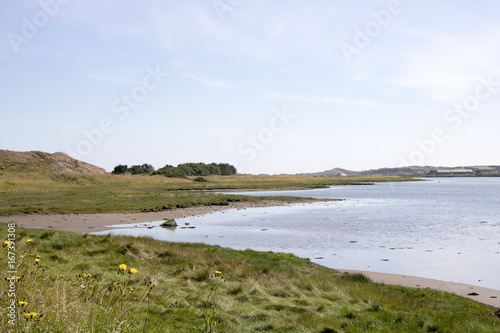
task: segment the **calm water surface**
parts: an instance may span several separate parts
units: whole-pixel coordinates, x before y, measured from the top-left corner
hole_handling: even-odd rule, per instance
[[[298,191],[260,192],[238,193],[253,195],[285,195],[347,199],[342,201],[275,207],[230,210],[177,220],[180,226],[173,230],[156,227],[149,229],[144,227],[157,226],[162,222],[141,223],[125,228],[111,230],[112,234],[129,235],[146,235],[162,240],[180,242],[199,242],[238,249],[290,252],[331,268],[363,270],[411,275],[471,284],[500,290],[500,178],[434,178],[430,181],[399,183],[384,183],[368,186],[336,186],[326,189]],[[184,228],[187,224],[195,229]]]

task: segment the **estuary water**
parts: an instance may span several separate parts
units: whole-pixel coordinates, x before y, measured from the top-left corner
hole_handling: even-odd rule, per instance
[[[228,210],[177,220],[179,226],[173,230],[158,227],[161,221],[128,225],[109,231],[114,234],[140,236],[150,236],[161,240],[179,242],[199,242],[237,249],[251,249],[263,251],[290,252],[330,268],[360,270],[409,275],[470,284],[500,290],[500,178],[432,178],[425,181],[397,183],[381,183],[363,186],[335,186],[325,189],[267,192],[240,192],[236,194],[261,195],[285,195],[340,199],[346,200],[285,206]]]

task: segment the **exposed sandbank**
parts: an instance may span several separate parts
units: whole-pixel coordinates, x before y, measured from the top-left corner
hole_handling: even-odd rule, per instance
[[[78,233],[86,233],[109,230],[106,226],[144,222],[159,221],[166,219],[175,219],[206,214],[211,212],[229,209],[261,207],[282,206],[287,202],[270,201],[248,202],[231,202],[226,206],[199,206],[169,210],[158,212],[136,213],[107,213],[85,214],[32,214],[20,215],[0,216],[0,221],[5,222],[14,222],[18,227],[29,228],[47,228],[55,230],[66,231]]]

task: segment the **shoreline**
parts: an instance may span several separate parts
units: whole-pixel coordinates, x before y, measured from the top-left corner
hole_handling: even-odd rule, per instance
[[[212,212],[233,209],[241,209],[263,207],[282,206],[292,204],[288,202],[267,200],[255,202],[244,201],[240,202],[230,202],[229,205],[221,206],[196,206],[155,212],[107,213],[83,214],[38,214],[10,215],[0,216],[0,221],[10,223],[16,223],[17,227],[28,228],[45,228],[55,230],[79,233],[85,233],[111,230],[105,226],[111,225],[115,225],[176,219],[207,214]]]
[[[232,202],[225,206],[198,206],[157,212],[137,213],[107,213],[85,214],[41,214],[19,215],[0,216],[0,221],[13,223],[22,228],[39,228],[80,233],[84,233],[111,230],[105,226],[167,220],[207,214],[213,212],[232,209],[241,209],[263,207],[281,206],[291,204],[286,202],[266,201],[258,202]],[[360,273],[370,278],[373,282],[391,285],[398,285],[406,287],[438,290],[452,293],[481,303],[500,308],[500,290],[491,289],[478,286],[419,277],[404,275],[355,270],[333,269],[341,273]]]
[[[439,290],[451,293],[485,304],[498,308],[500,308],[500,290],[498,290],[460,283],[406,275],[354,270],[349,270],[335,269],[339,272],[353,274],[359,273],[364,275],[374,282],[383,284],[400,286],[414,288]]]

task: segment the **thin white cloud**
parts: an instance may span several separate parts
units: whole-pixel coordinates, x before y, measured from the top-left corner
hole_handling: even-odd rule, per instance
[[[296,102],[315,103],[345,104],[358,105],[366,107],[375,108],[390,108],[386,106],[373,101],[349,99],[343,98],[322,96],[312,95],[288,94],[284,93],[268,91],[263,92],[264,97],[269,98],[290,101]]]
[[[403,52],[399,53],[399,58],[391,66],[387,66],[388,75],[384,78],[379,76],[377,80],[405,88],[413,89],[436,101],[448,103],[455,103],[477,85],[479,79],[492,73],[496,73],[500,63],[496,56],[500,51],[500,45],[495,38],[500,32],[498,29],[481,35],[461,36],[440,34],[435,32],[415,31],[410,32],[416,39],[411,39],[414,46],[408,45]],[[370,59],[375,63],[380,63],[380,59],[377,55]],[[363,77],[369,80],[374,79],[373,74]]]
[[[232,90],[236,88],[236,85],[231,82],[227,81],[209,79],[196,75],[189,73],[182,73],[182,76],[192,80],[198,81],[215,88],[228,90]]]
[[[173,30],[170,18],[165,8],[164,2],[160,0],[156,0],[151,4],[149,16],[151,20],[150,24],[152,24],[154,28],[151,33],[155,36],[155,38],[160,45],[166,50],[171,52],[172,46],[172,36]]]
[[[130,84],[141,84],[141,80],[137,80],[125,77],[113,76],[109,76],[97,74],[86,74],[85,76],[90,79],[105,82],[111,83]]]
[[[110,75],[98,73],[89,73],[83,75],[88,78],[93,80],[111,83],[128,84],[143,84],[143,77],[146,73],[147,69],[146,67],[142,76],[138,74],[136,79],[130,77],[122,76]],[[175,59],[166,64],[157,65],[157,66],[150,65],[148,67],[156,69],[163,73],[167,73],[168,74],[172,72],[177,71],[187,66],[188,59],[184,58],[178,58],[180,59]]]

